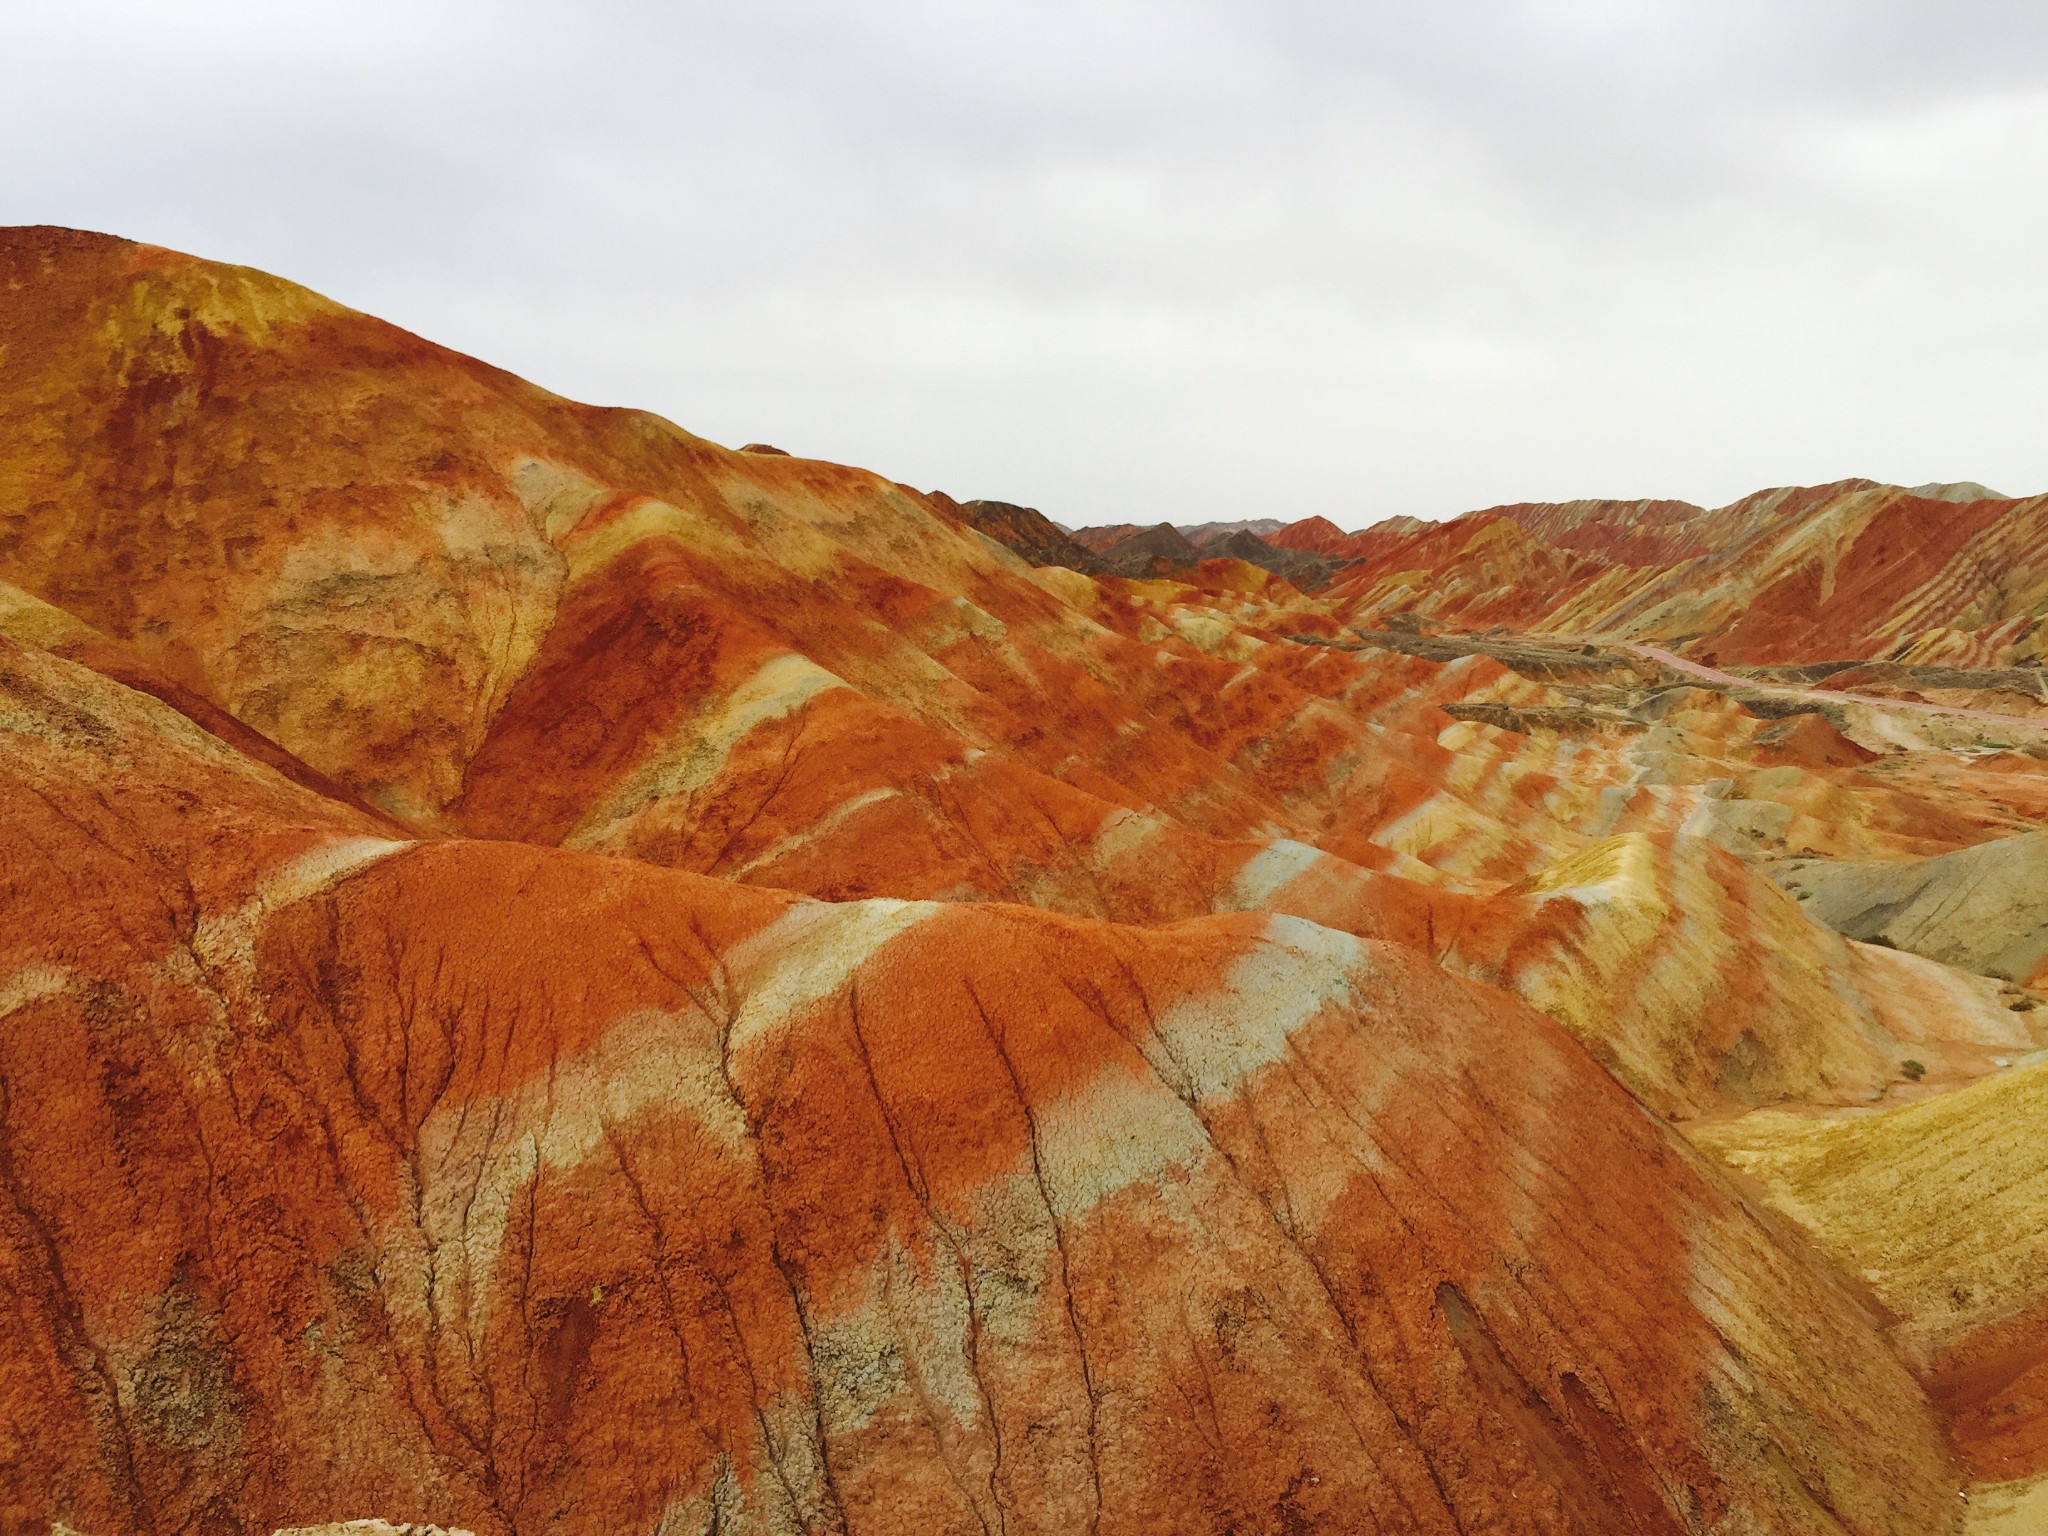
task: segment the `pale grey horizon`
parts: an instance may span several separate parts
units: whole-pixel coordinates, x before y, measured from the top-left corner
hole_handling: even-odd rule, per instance
[[[2048,295],[2035,264],[2048,229],[2048,7],[1978,0],[1933,7],[1904,0],[1470,0],[1425,8],[1303,0],[802,4],[269,3],[15,0],[0,21],[13,68],[1,107],[0,222],[86,226],[275,272],[578,399],[649,408],[720,442],[766,441],[933,489],[1036,506],[1067,524],[1325,516],[1347,527],[1527,500],[1660,495],[1714,506],[1768,484],[1977,480],[2014,495],[2048,489]]]

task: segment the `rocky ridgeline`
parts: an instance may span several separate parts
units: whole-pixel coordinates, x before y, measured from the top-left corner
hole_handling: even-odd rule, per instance
[[[1967,1507],[2024,1509],[2047,1458],[2036,1053],[2048,1040],[2028,904],[2048,762],[1972,670],[2026,673],[2027,617],[1943,555],[2021,536],[2029,504],[1953,499],[1889,586],[1854,572],[1929,496],[1845,487],[1714,510],[1581,504],[1339,534],[1300,524],[1064,531],[1029,508],[935,496],[757,443],[732,451],[644,413],[582,407],[266,275],[72,231],[0,234],[0,1527],[109,1536],[277,1531],[1022,1532],[1927,1533]],[[1722,561],[1764,509],[1840,544],[1841,643],[1732,673],[1793,559],[1763,535]],[[1782,670],[1929,646],[1930,624],[1985,656],[1885,663],[1943,674]]]

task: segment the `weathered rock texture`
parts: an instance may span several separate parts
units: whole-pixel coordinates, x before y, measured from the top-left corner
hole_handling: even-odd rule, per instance
[[[1013,551],[1033,565],[1055,565],[1092,573],[1101,567],[1095,556],[1036,509],[998,501],[974,499],[960,504],[935,491],[927,499],[958,515],[963,521]]]
[[[2048,1109],[2048,1058],[1948,1094],[1865,1118],[1817,1120],[1767,1110],[1703,1133],[1704,1140],[1762,1183],[1773,1200],[1874,1291],[1891,1313],[1907,1358],[1916,1362],[1950,1423],[1953,1439],[1978,1475],[1997,1482],[2040,1471],[2048,1448],[2048,1143],[2040,1134]]]
[[[1671,643],[1708,662],[1774,663],[1862,657],[1979,668],[2048,657],[2048,497],[1966,499],[1982,487],[1897,487],[1848,480],[1832,485],[1764,491],[1714,511],[1675,502],[1584,502],[1500,507],[1436,525],[1396,519],[1356,535],[1335,537],[1329,525],[1299,525],[1272,535],[1273,542],[1359,560],[1330,593],[1361,621],[1412,612],[1454,629],[1480,629],[1496,624],[1561,633],[1596,633]]]
[[[2034,1130],[2017,1061],[2048,1023],[2022,985],[1843,937],[1766,878],[1786,859],[1942,866],[2016,845],[2048,815],[2048,773],[2026,750],[1937,752],[1787,684],[1691,678],[1615,644],[1421,635],[1360,550],[1335,594],[1304,594],[1228,530],[1130,578],[1036,562],[1029,509],[964,508],[847,467],[707,442],[648,415],[581,407],[268,276],[74,231],[0,233],[0,1530],[215,1535],[379,1520],[507,1532],[1712,1532],[1919,1533],[1953,1528],[1962,1478],[2048,1469],[2048,1442],[2019,1432],[1989,1458],[1955,1364],[2008,1321],[1980,1308],[1957,1336],[1914,1331],[1942,1261],[1895,1284],[1827,1214],[1853,1196],[1757,1151],[1787,1105],[1818,1135],[1940,1110],[1997,1150]],[[1501,614],[1574,565],[1587,517],[1496,517]],[[1733,518],[1664,507],[1623,542],[1632,560],[1708,560]],[[1871,1129],[1844,1167],[1849,1191],[1897,1140]],[[1434,536],[1385,524],[1374,549]]]
[[[810,902],[625,861],[496,842],[397,843],[84,669],[10,645],[1,674],[10,719],[9,906],[61,886],[57,932],[8,929],[5,1094],[7,1486],[85,1530],[248,1528],[370,1506],[483,1529],[1193,1530],[1327,1528],[1680,1531],[1683,1516],[1821,1531],[1815,1496],[1868,1531],[1916,1531],[1952,1497],[1932,1412],[1852,1302],[1797,1262],[1555,1025],[1402,949],[1257,914],[1147,932],[1004,907]],[[115,765],[130,776],[118,802],[98,792]]]
[[[1813,916],[1851,937],[1923,955],[1961,969],[2048,988],[2048,833],[2035,831],[1926,859],[1894,863],[1788,862],[1777,877]]]

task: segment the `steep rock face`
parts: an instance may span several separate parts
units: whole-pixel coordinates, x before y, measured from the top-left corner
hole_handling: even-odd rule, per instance
[[[98,237],[28,230],[3,242],[20,305],[7,309],[4,573],[217,709],[416,827],[577,841],[835,895],[1021,895],[1096,911],[1089,834],[1117,812],[1164,803],[1205,833],[1241,841],[1289,823],[1279,801],[1320,783],[1347,729],[1327,718],[1294,743],[1305,695],[1279,676],[1219,699],[1240,665],[1182,643],[1164,670],[1135,613],[1114,604],[1085,619],[920,499],[867,473],[773,454],[730,453],[646,416],[578,407],[272,278]],[[920,854],[880,863],[855,852],[906,839]],[[1348,855],[1377,864],[1392,856],[1362,840]]]
[[[132,647],[113,640],[64,611],[0,581],[0,635],[72,662],[165,703],[203,731],[246,757],[273,769],[288,779],[329,800],[338,801],[399,834],[401,825],[361,801],[348,789],[309,766],[202,695],[162,674]]]
[[[0,557],[12,582],[74,613],[266,734],[287,739],[314,768],[359,785],[397,810],[432,810],[457,792],[461,765],[550,623],[563,566],[514,477],[518,447],[575,410],[531,387],[265,275],[63,230],[12,231],[0,245],[0,390],[9,406],[0,416]]]
[[[956,513],[971,526],[1013,550],[1032,565],[1055,565],[1082,571],[1096,570],[1099,564],[1091,553],[1036,509],[998,501],[975,500],[957,504],[936,492],[928,498]]]
[[[1282,576],[1302,591],[1317,591],[1329,585],[1335,567],[1334,563],[1320,556],[1272,545],[1250,531],[1241,529],[1202,543],[1200,547],[1210,556],[1240,560]]]
[[[1798,1263],[1554,1026],[1403,951],[1265,915],[1138,931],[1009,908],[813,903],[623,861],[502,843],[393,844],[194,734],[172,711],[62,661],[0,650],[15,773],[0,808],[10,849],[0,961],[12,1021],[0,1044],[6,1235],[4,1480],[19,1516],[105,1532],[263,1528],[362,1507],[483,1530],[1146,1530],[1928,1530],[1948,1512],[1948,1467],[1925,1402],[1851,1301]],[[49,880],[79,882],[64,938],[20,921]],[[195,774],[240,837],[189,816]]]
[[[1138,525],[1128,523],[1085,526],[1075,529],[1071,535],[1075,542],[1093,553],[1100,554],[1130,535],[1142,531]]]
[[[2047,590],[2042,557],[2048,550],[2048,498],[2022,502],[1936,503],[1890,488],[1850,486],[1798,516],[1800,537],[1759,541],[1753,573],[1728,577],[1742,594],[1740,611],[1721,617],[1713,642],[1695,647],[1705,659],[1769,662],[1810,657],[1827,642],[1847,640],[1846,654],[1896,654],[1896,659],[1935,659],[1936,631],[1969,631],[2000,661],[2038,653],[2039,642],[2030,643]],[[1987,584],[1985,571],[2002,573]]]
[[[1378,554],[1392,543],[1423,531],[1433,525],[1413,517],[1399,516],[1382,520],[1356,533],[1347,533],[1325,518],[1317,516],[1292,523],[1265,537],[1274,546],[1319,554],[1332,559],[1366,559]]]
[[[1276,547],[1297,549],[1305,552],[1329,555],[1336,553],[1348,534],[1325,517],[1315,516],[1287,524],[1266,536],[1268,542]]]
[[[1170,524],[1161,524],[1133,532],[1102,549],[1098,557],[1104,570],[1111,574],[1129,577],[1141,577],[1173,573],[1191,568],[1204,558],[1204,553]]]
[[[839,661],[866,663],[933,709],[937,669],[879,636],[847,632],[883,613],[902,623],[924,588],[1051,610],[1045,596],[909,493],[867,473],[790,457],[728,452],[647,415],[580,407],[265,275],[68,231],[22,231],[0,243],[11,289],[0,391],[7,399],[0,565],[14,584],[75,614],[331,776],[406,818],[431,823],[462,791],[466,768],[555,623],[572,563],[562,546],[580,533],[586,549],[659,524],[693,537],[703,558],[756,605],[771,582],[800,606],[837,580],[854,584],[866,614],[829,604],[813,626],[837,632]]]
[[[1330,593],[1361,623],[1381,622],[1390,615],[1410,612],[1475,630],[1489,627],[1542,628],[1561,595],[1583,593],[1604,571],[1600,560],[1549,544],[1510,518],[1484,512],[1430,527],[1418,535],[1390,540],[1337,582]]]
[[[1510,519],[1558,548],[1588,553],[1628,566],[1657,567],[1717,552],[1753,531],[1749,510],[1743,502],[1712,511],[1687,503],[1669,500],[1613,500],[1589,499],[1564,503],[1528,503],[1492,508],[1492,514]]]
[[[2006,665],[2042,654],[2041,614],[2048,605],[2048,497],[1954,501],[1862,480],[1767,491],[1711,511],[1676,502],[1587,502],[1503,507],[1394,533],[1386,524],[1337,547],[1366,561],[1333,589],[1369,622],[1410,611],[1449,627],[1481,629],[1495,623],[1566,633],[1607,633],[1677,644],[1707,661],[1758,663],[1864,656],[1961,666]]]
[[[1929,859],[1893,864],[1790,864],[1777,877],[1811,915],[1854,938],[1880,942],[1966,970],[2048,989],[2048,832],[2035,832],[1993,841]]]
[[[1239,533],[1247,533],[1263,542],[1284,526],[1281,520],[1274,518],[1256,518],[1238,520],[1176,525],[1177,529],[1199,547],[1205,547],[1221,542]]]

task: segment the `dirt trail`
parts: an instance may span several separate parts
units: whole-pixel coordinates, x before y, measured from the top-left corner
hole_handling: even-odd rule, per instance
[[[1866,693],[1773,683],[1767,684],[1685,658],[1661,647],[1637,642],[1621,642],[1626,649],[1671,668],[1718,684],[1776,694],[1809,697],[1829,701],[1855,702],[1888,709],[1908,711],[2040,729],[2045,723],[2036,717],[1914,700],[1905,700]]]

